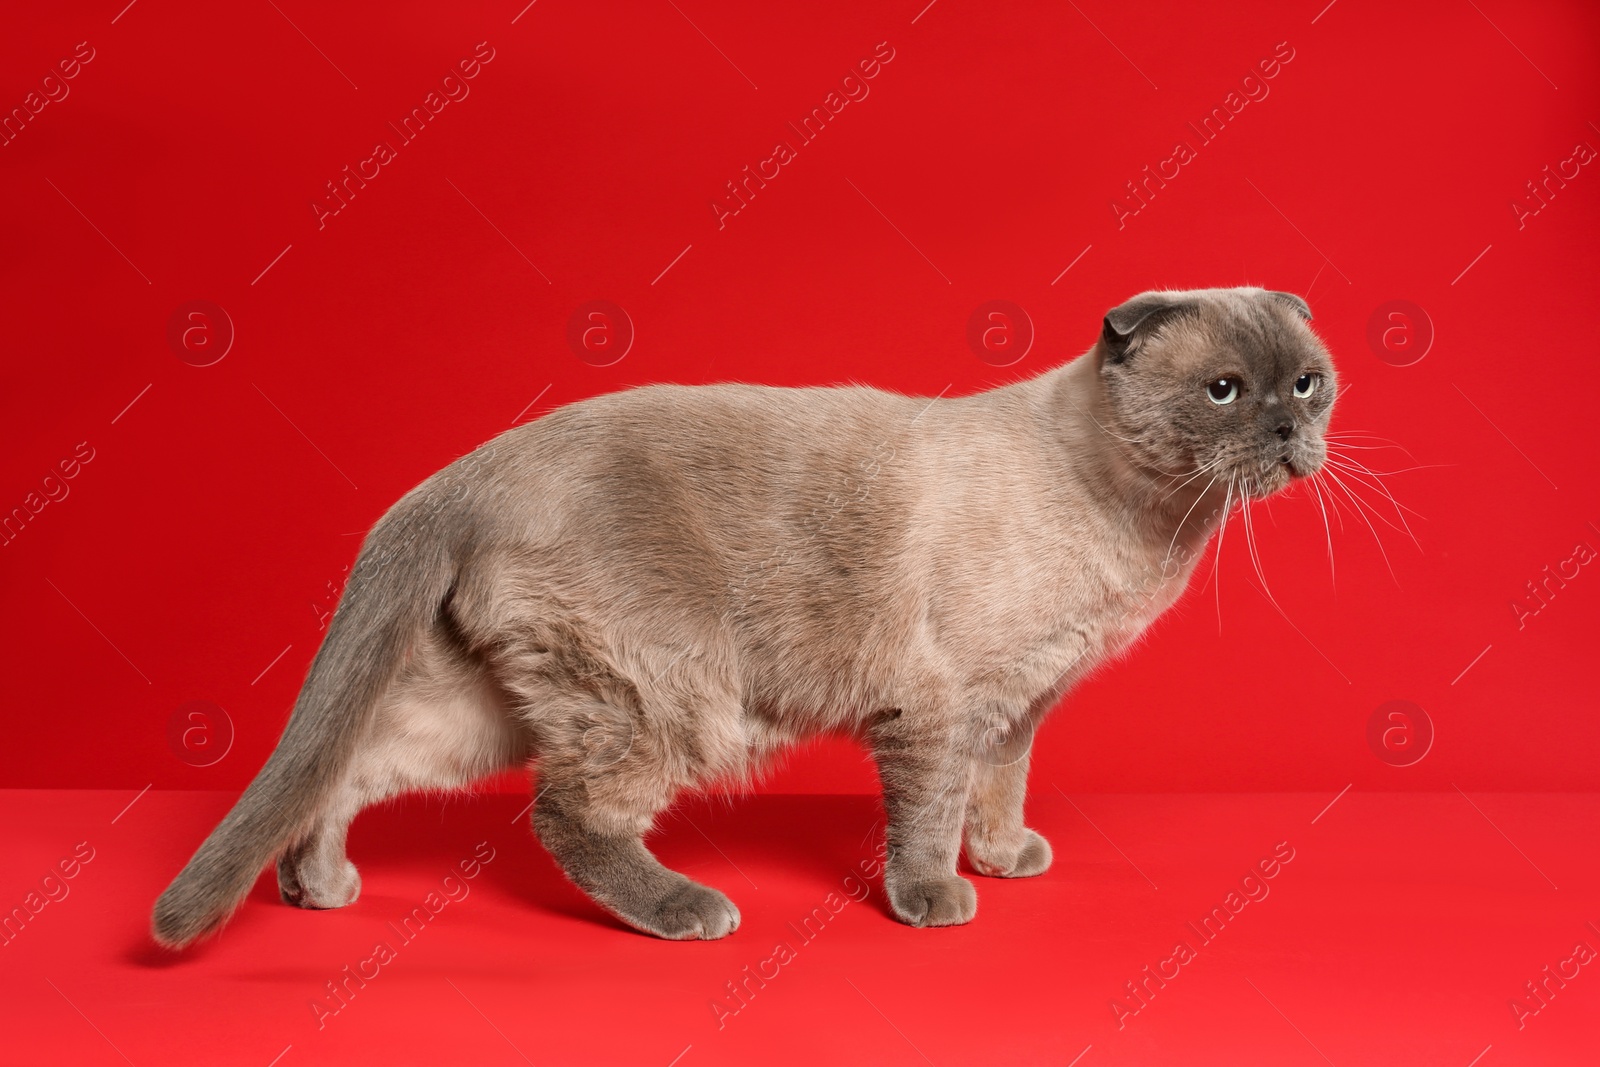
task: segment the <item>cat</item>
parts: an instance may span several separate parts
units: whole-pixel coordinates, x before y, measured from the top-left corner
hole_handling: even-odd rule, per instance
[[[1029,744],[1039,721],[1079,678],[1129,647],[1182,592],[1208,542],[1236,504],[1274,494],[1320,469],[1338,380],[1301,297],[1255,288],[1144,292],[1105,314],[1099,338],[1083,356],[1029,379],[966,397],[925,399],[860,387],[647,386],[574,403],[501,435],[409,491],[370,531],[276,750],[244,794],[155,904],[151,928],[158,943],[179,948],[223,925],[274,856],[283,900],[305,908],[338,908],[357,899],[361,880],[345,853],[346,827],[362,808],[402,791],[454,787],[510,766],[538,765],[532,828],[568,877],[602,907],[636,929],[670,939],[717,939],[737,930],[741,914],[728,896],[662,866],[641,839],[681,789],[748,780],[777,750],[818,733],[850,734],[865,741],[879,769],[887,820],[884,889],[891,914],[914,927],[968,923],[976,913],[976,889],[956,868],[963,845],[971,868],[982,876],[1033,877],[1051,866],[1051,845],[1023,822]]]

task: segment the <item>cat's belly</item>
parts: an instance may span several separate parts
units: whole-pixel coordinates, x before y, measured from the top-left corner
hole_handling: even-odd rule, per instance
[[[1031,615],[924,615],[922,624],[892,633],[866,627],[852,640],[797,640],[768,643],[741,665],[742,729],[750,755],[755,759],[821,733],[855,733],[876,714],[929,702],[963,706],[969,710],[994,709],[1009,717],[1060,697],[1087,673],[1129,648],[1181,594],[1188,577],[1185,573],[1156,584],[1114,592],[1102,586],[1091,599],[1081,593],[1075,603],[1060,603]]]

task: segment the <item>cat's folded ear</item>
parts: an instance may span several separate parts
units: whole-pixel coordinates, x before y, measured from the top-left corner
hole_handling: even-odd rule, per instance
[[[1151,291],[1141,294],[1110,310],[1103,320],[1102,344],[1106,358],[1113,363],[1121,363],[1137,349],[1139,340],[1175,312],[1193,307],[1195,302],[1191,293]]]
[[[1312,314],[1308,304],[1303,298],[1293,293],[1278,291],[1266,291],[1267,297],[1291,309],[1307,322],[1312,321]]]

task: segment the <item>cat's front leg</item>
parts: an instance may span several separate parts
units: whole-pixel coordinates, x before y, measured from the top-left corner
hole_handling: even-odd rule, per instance
[[[1029,752],[1011,753],[998,746],[983,748],[974,762],[972,782],[966,810],[965,841],[968,861],[977,873],[995,877],[1029,877],[1041,874],[1051,866],[1053,856],[1051,847],[1044,837],[1024,825],[1023,816],[1029,761]]]
[[[883,788],[887,822],[887,860],[883,884],[895,918],[916,927],[965,924],[975,916],[977,904],[975,887],[956,873],[963,816],[972,773],[972,760],[964,731],[935,722],[926,722],[897,711],[873,726],[871,741]]]

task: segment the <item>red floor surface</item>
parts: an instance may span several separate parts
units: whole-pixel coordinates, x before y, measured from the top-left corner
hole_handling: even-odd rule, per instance
[[[667,943],[636,934],[609,919],[566,883],[528,831],[516,795],[410,801],[361,816],[350,845],[366,884],[358,904],[334,913],[282,907],[268,878],[220,938],[181,958],[154,949],[144,933],[149,903],[232,799],[216,793],[88,791],[0,792],[0,818],[13,831],[0,870],[13,909],[54,896],[23,924],[7,927],[0,978],[5,1064],[646,1064],[1139,1064],[1395,1064],[1449,1067],[1600,1063],[1600,967],[1589,966],[1600,943],[1600,798],[1574,794],[1068,795],[1037,782],[1029,820],[1054,842],[1056,864],[1044,877],[1019,882],[979,878],[979,918],[962,929],[910,930],[887,917],[878,878],[853,878],[880,842],[878,806],[867,796],[763,796],[682,804],[652,840],[666,863],[730,893],[744,912],[741,930],[719,943]],[[1234,907],[1231,917],[1208,943],[1196,932],[1212,909]],[[403,918],[430,903],[438,912],[405,940]]]

